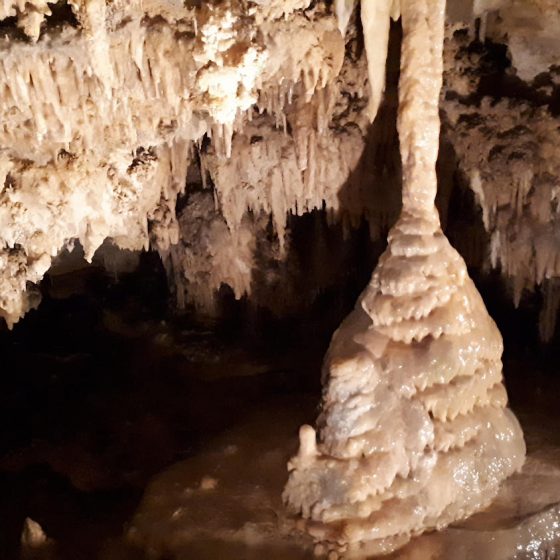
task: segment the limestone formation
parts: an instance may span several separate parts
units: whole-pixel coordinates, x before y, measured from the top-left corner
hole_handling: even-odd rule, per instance
[[[32,306],[27,284],[39,282],[55,256],[76,238],[81,242],[88,260],[108,236],[123,249],[147,248],[150,244],[164,252],[179,240],[175,210],[177,197],[185,188],[187,167],[196,144],[209,137],[218,156],[230,156],[232,135],[251,118],[254,105],[279,118],[292,91],[301,83],[301,95],[309,100],[338,76],[344,55],[344,43],[333,15],[322,4],[312,10],[312,17],[303,13],[310,1],[254,2],[249,6],[240,1],[193,3],[166,1],[121,1],[85,0],[69,2],[76,21],[51,21],[49,2],[19,2],[8,0],[2,4],[0,19],[14,17],[32,43],[7,26],[0,47],[3,53],[0,68],[0,256],[1,272],[0,315],[11,326]]]
[[[352,313],[335,333],[325,362],[324,393],[318,425],[319,438],[311,426],[301,427],[299,453],[289,464],[290,476],[283,496],[291,511],[303,515],[309,534],[350,558],[390,552],[423,531],[441,528],[487,506],[495,496],[502,481],[522,467],[526,450],[520,426],[508,408],[501,370],[502,340],[468,274],[463,260],[443,235],[434,203],[437,185],[435,166],[438,150],[439,125],[438,102],[442,79],[444,0],[405,0],[401,2],[403,30],[398,124],[403,165],[403,210],[389,237],[389,245]]]
[[[212,256],[187,271],[188,258],[178,258],[167,268],[178,299],[197,299],[202,307],[213,298],[196,278],[211,277],[212,292],[228,283],[237,298],[254,292],[251,248],[256,246],[262,222],[270,215],[280,263],[289,251],[288,216],[325,209],[330,222],[340,219],[346,231],[367,219],[373,238],[383,237],[398,215],[400,166],[386,115],[392,104],[385,79],[391,21],[400,17],[399,1],[312,0],[180,0],[31,0],[1,0],[0,9],[0,315],[10,327],[40,300],[36,287],[58,254],[79,240],[89,260],[106,239],[127,250],[156,249],[166,261],[193,240],[193,232],[183,231],[196,217],[176,216],[177,201],[185,194],[188,168],[197,165],[216,204],[206,224],[225,221],[230,247],[240,248],[238,266],[230,270],[218,255],[232,254],[206,244]],[[517,303],[525,290],[542,289],[541,337],[549,340],[554,333],[558,296],[557,220],[558,162],[558,45],[560,14],[556,0],[451,0],[448,30],[464,29],[460,53],[452,32],[446,42],[446,84],[441,106],[446,115],[445,132],[485,218],[490,245],[481,242],[478,251],[510,280]],[[525,90],[497,100],[478,90],[484,63],[475,44],[487,39],[503,45],[511,64],[503,78],[524,83]],[[381,178],[364,165],[371,144],[377,144],[388,173]]]

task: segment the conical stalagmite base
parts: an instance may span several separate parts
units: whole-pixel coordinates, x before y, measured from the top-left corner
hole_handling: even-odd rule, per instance
[[[290,477],[283,496],[290,509],[307,519],[307,529],[315,538],[351,555],[390,552],[425,530],[441,528],[487,506],[497,493],[501,481],[523,466],[525,447],[519,423],[506,407],[507,397],[502,382],[501,362],[502,340],[466,270],[465,263],[443,235],[435,217],[404,215],[390,233],[389,245],[355,309],[335,333],[325,363],[326,386],[319,421],[319,445],[312,427],[302,426],[300,452],[290,463]]]
[[[514,415],[506,408],[507,396],[502,381],[502,339],[468,273],[464,262],[442,233],[434,201],[437,185],[435,169],[439,135],[438,97],[441,88],[443,29],[445,0],[400,0],[403,28],[398,124],[403,170],[403,212],[389,235],[389,243],[355,309],[335,333],[325,362],[323,406],[318,422],[319,438],[311,426],[300,428],[300,453],[289,462],[290,475],[283,496],[288,508],[305,519],[308,532],[331,549],[352,557],[391,552],[422,531],[442,528],[487,506],[497,494],[501,481],[522,467],[526,451],[521,429]]]

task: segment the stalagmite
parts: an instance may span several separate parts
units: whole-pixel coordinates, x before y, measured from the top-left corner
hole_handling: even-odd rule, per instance
[[[422,531],[441,528],[487,506],[494,497],[502,480],[521,468],[526,450],[519,423],[508,408],[501,370],[502,339],[467,271],[463,260],[443,235],[434,203],[437,186],[435,166],[438,151],[439,129],[438,101],[442,78],[444,0],[405,0],[401,2],[404,36],[402,46],[398,125],[403,166],[403,206],[401,216],[389,235],[389,244],[354,310],[334,335],[325,361],[322,409],[318,422],[319,438],[310,426],[301,427],[299,454],[289,462],[290,476],[283,495],[289,510],[304,517],[306,529],[317,541],[325,541],[329,548],[349,557],[391,552]]]
[[[48,538],[40,524],[28,517],[24,521],[21,537],[21,560],[51,560],[55,558],[55,544],[53,540]]]

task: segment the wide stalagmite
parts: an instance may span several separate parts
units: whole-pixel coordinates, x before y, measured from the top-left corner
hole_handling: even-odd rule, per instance
[[[401,5],[403,31],[398,126],[403,166],[403,202],[401,216],[389,235],[388,246],[355,308],[334,335],[325,361],[322,411],[318,421],[319,439],[311,426],[300,428],[300,453],[289,462],[290,475],[283,497],[290,510],[304,517],[309,534],[349,557],[390,552],[423,531],[443,527],[487,506],[496,495],[501,481],[522,467],[525,455],[523,435],[515,416],[506,408],[507,396],[502,381],[502,338],[468,274],[465,263],[443,235],[434,201],[437,188],[436,165],[439,135],[438,102],[442,79],[442,53],[445,0],[402,0]]]

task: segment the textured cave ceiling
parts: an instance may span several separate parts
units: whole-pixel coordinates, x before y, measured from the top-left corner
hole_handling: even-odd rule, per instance
[[[381,239],[400,211],[400,165],[394,121],[399,49],[387,50],[387,37],[398,42],[398,1],[359,5],[351,0],[325,0],[186,2],[175,0],[73,0],[59,2],[4,0],[0,3],[0,175],[0,314],[11,326],[39,301],[34,288],[63,251],[79,240],[88,261],[106,240],[126,250],[157,249],[163,260],[179,306],[189,303],[210,310],[221,285],[229,285],[237,298],[250,294],[272,301],[276,285],[262,269],[276,269],[277,284],[290,274],[285,264],[293,238],[288,217],[324,209],[330,223],[339,222],[346,232],[366,221],[373,239]],[[541,337],[551,338],[560,297],[557,285],[560,274],[558,210],[559,184],[560,9],[554,0],[458,0],[448,4],[444,89],[440,104],[443,125],[440,164],[440,213],[445,224],[448,211],[447,194],[457,181],[471,190],[481,212],[483,228],[466,228],[469,241],[460,247],[468,263],[479,254],[479,267],[500,269],[517,304],[525,292],[542,291]]]
[[[401,210],[402,167],[397,129],[399,54],[403,34],[399,0],[106,0],[0,0],[0,316],[10,329],[33,308],[41,306],[10,333],[0,324],[0,349],[9,375],[1,376],[0,518],[0,557],[7,533],[24,556],[65,558],[129,558],[126,541],[154,556],[201,558],[230,557],[308,559],[313,553],[310,541],[288,541],[277,530],[284,515],[280,500],[289,448],[299,425],[313,421],[319,388],[319,369],[329,336],[363,288]],[[448,243],[437,258],[410,262],[426,239],[410,241],[410,230],[393,229],[392,243],[404,258],[382,261],[357,309],[337,332],[323,367],[323,402],[317,439],[360,466],[368,439],[347,442],[356,402],[362,398],[366,413],[355,417],[358,430],[369,422],[372,403],[385,411],[380,433],[392,449],[409,442],[419,455],[427,449],[422,434],[435,418],[435,449],[442,457],[452,450],[427,502],[442,507],[446,477],[455,481],[466,468],[479,481],[486,456],[507,457],[499,478],[493,463],[492,494],[502,477],[519,468],[525,448],[516,424],[504,410],[507,398],[502,383],[502,340],[468,276],[473,276],[507,340],[504,361],[511,403],[523,426],[529,454],[524,471],[503,485],[494,509],[460,526],[420,538],[400,558],[456,558],[458,554],[494,559],[556,557],[558,534],[558,386],[553,345],[536,352],[531,328],[545,341],[553,339],[560,300],[559,218],[560,8],[556,0],[449,0],[446,18],[436,203]],[[438,294],[423,288],[426,299],[397,299],[419,280],[434,283],[434,261],[440,264],[440,294],[460,294],[431,317]],[[430,92],[426,120],[410,118],[423,94],[398,109],[410,132],[420,122],[437,128],[437,93]],[[304,471],[318,455],[314,430],[304,429],[299,464]],[[316,474],[296,482],[295,511],[312,493]],[[472,329],[455,339],[440,334],[467,317]],[[440,55],[432,50],[413,71],[425,64],[441,78]],[[360,339],[378,360],[366,373]],[[422,527],[440,527],[483,505],[477,506]],[[383,345],[371,333],[364,311],[380,325]],[[155,479],[137,504],[149,478],[179,459],[183,461]],[[200,536],[220,537],[199,557]],[[371,397],[378,369],[387,385]],[[350,480],[335,461],[333,482]],[[126,539],[109,543],[106,536],[120,533],[126,519]],[[391,395],[395,385],[409,394],[396,404]],[[435,174],[420,187],[435,193]],[[481,447],[475,451],[468,438],[480,435]],[[120,284],[106,279],[132,271]],[[504,300],[511,315],[494,313]],[[422,412],[425,422],[415,422],[410,410]],[[513,434],[513,446],[495,449]],[[473,501],[472,486],[459,500]],[[437,140],[426,147],[436,158]],[[403,459],[389,461],[386,474]],[[82,288],[86,297],[67,297]]]

